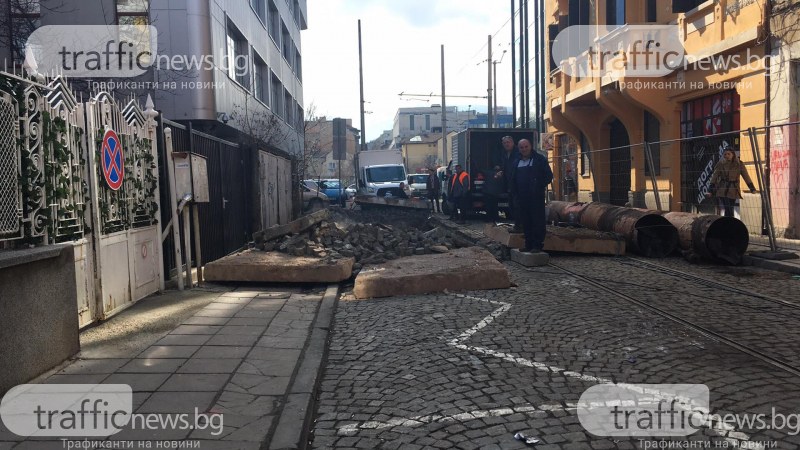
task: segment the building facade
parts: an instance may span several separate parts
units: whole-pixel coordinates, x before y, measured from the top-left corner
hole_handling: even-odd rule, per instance
[[[359,136],[360,130],[352,126],[352,119],[344,119],[346,124],[345,144],[346,152],[343,159],[337,159],[334,150],[334,121],[322,116],[306,122],[305,128],[304,163],[303,179],[332,178],[339,178],[341,169],[341,178],[346,181],[353,180],[355,176],[354,156],[359,142]]]
[[[751,144],[741,130],[764,127],[770,123],[769,39],[765,39],[768,19],[764,12],[764,1],[632,0],[546,0],[544,25],[547,32],[545,120],[548,132],[553,133],[555,145],[549,155],[553,162],[557,199],[576,194],[583,201],[597,200],[620,205],[655,208],[657,194],[664,210],[714,213],[714,201],[705,199],[711,168],[727,146],[735,149],[747,167],[752,179],[757,180]],[[557,60],[553,43],[561,32],[572,26],[584,26],[583,30],[602,29],[603,24],[616,31],[600,36],[610,45],[617,36],[628,36],[637,26],[662,27],[683,47],[683,59],[669,61],[673,70],[636,72],[634,64],[638,55],[641,69],[644,57],[628,42],[627,51],[602,61],[586,55],[601,48],[589,49],[577,58]],[[743,192],[740,216],[752,233],[761,234],[761,195]],[[759,133],[755,139],[762,152],[769,153],[764,133]],[[644,142],[650,143],[651,167]],[[789,120],[791,112],[782,114]]]
[[[415,136],[430,133],[442,133],[442,109],[440,105],[432,105],[428,107],[399,108],[395,116],[392,134],[392,148],[399,149],[402,143]],[[469,121],[477,117],[477,112],[472,109],[460,109],[456,106],[446,106],[446,119],[448,132],[466,128]]]
[[[0,7],[11,14],[2,22],[4,39],[0,40],[0,58],[9,66],[23,62],[25,39],[40,25],[152,25],[157,32],[158,49],[146,74],[132,79],[92,79],[97,82],[116,82],[112,91],[121,96],[151,94],[162,116],[175,121],[191,121],[194,127],[210,134],[239,142],[253,141],[287,156],[301,154],[304,113],[302,81],[301,30],[306,29],[307,0],[203,0],[183,2],[164,0],[100,0],[93,2],[78,0],[0,0]],[[97,89],[87,82],[89,92]]]

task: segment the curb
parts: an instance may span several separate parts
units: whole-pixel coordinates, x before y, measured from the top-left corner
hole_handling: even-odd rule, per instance
[[[800,265],[784,263],[780,261],[764,259],[747,255],[743,255],[742,261],[744,265],[759,267],[765,269],[798,275],[800,275]]]
[[[338,284],[330,284],[325,292],[312,328],[308,343],[299,364],[299,368],[286,396],[286,401],[269,445],[269,450],[290,449],[306,449],[315,407],[315,400],[326,354],[328,338],[332,322],[339,290]]]

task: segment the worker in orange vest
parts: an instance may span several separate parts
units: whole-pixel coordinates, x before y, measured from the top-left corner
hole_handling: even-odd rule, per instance
[[[453,203],[453,208],[451,214],[451,219],[455,220],[459,223],[465,223],[465,213],[469,206],[470,177],[463,169],[461,165],[455,165],[456,172],[451,179],[450,193]]]

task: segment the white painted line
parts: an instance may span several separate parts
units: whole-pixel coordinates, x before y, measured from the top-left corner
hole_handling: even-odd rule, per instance
[[[545,404],[537,407],[530,405],[500,408],[488,410],[478,410],[460,413],[448,416],[435,414],[422,416],[416,416],[408,419],[398,418],[383,422],[371,421],[344,425],[338,429],[338,435],[343,436],[348,436],[356,434],[359,430],[366,429],[376,429],[378,430],[400,426],[411,427],[416,427],[432,423],[447,423],[456,422],[461,423],[472,420],[488,417],[498,417],[507,416],[519,413],[528,414],[538,411],[544,412],[558,410],[576,410],[576,404],[569,404],[565,407],[559,404]]]
[[[472,327],[463,332],[457,337],[448,341],[448,345],[459,349],[491,356],[522,366],[546,372],[559,374],[582,381],[598,384],[613,384],[640,393],[646,392],[641,386],[625,383],[615,383],[610,379],[583,374],[510,354],[482,347],[467,345],[463,343],[479,331],[491,324],[498,318],[510,310],[513,305],[509,303],[461,294],[450,294],[456,297],[488,303],[499,307]],[[353,436],[363,429],[384,429],[399,426],[416,427],[431,423],[463,422],[489,416],[505,416],[517,413],[531,413],[536,411],[575,410],[577,404],[567,403],[567,408],[559,404],[545,404],[537,408],[531,405],[487,410],[478,410],[446,416],[436,414],[406,418],[397,418],[384,422],[370,421],[345,425],[339,428],[337,433],[341,436]],[[739,444],[743,441],[749,442],[748,448],[760,449],[764,446],[749,440],[749,435],[736,431],[734,427],[724,422],[706,423],[708,428],[725,437],[728,444]],[[657,391],[651,392],[647,389],[647,393],[658,395]]]

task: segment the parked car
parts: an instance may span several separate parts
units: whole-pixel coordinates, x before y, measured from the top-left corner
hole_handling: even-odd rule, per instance
[[[300,185],[302,195],[304,211],[316,211],[325,208],[330,200],[326,194],[319,191],[316,184],[311,180],[304,180]],[[311,183],[307,183],[307,181],[311,181]]]
[[[352,198],[356,196],[357,190],[357,185],[355,184],[351,184],[344,190],[348,193],[348,198]]]
[[[320,191],[327,195],[331,202],[335,203],[339,203],[348,198],[348,195],[338,179],[323,179],[318,182]]]
[[[424,198],[428,197],[427,196],[427,182],[428,174],[420,173],[417,173],[408,175],[408,183],[411,190],[413,196]]]

